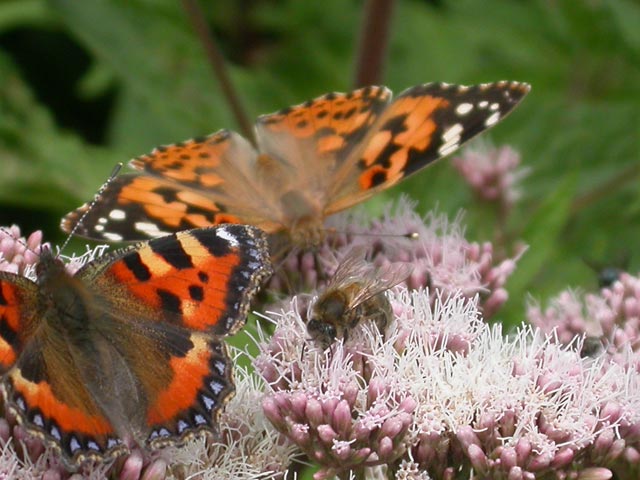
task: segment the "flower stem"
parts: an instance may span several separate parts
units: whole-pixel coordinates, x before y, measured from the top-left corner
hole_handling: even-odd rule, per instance
[[[354,82],[356,87],[381,83],[383,74],[384,62],[389,41],[389,33],[394,4],[394,0],[367,0],[364,11],[355,63],[355,73]]]
[[[196,0],[182,0],[183,7],[204,49],[215,76],[236,120],[239,129],[243,136],[255,143],[253,132],[252,123],[243,106],[239,96],[232,82],[225,64],[225,60],[217,43],[213,34],[206,21],[202,10]]]
[[[618,191],[625,185],[630,182],[636,181],[640,174],[640,165],[636,164],[632,164],[608,180],[604,182],[589,192],[576,198],[571,205],[571,213],[575,214],[614,192]]]

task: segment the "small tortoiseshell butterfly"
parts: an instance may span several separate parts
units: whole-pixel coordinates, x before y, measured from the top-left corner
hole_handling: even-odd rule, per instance
[[[411,274],[411,266],[407,263],[393,264],[384,269],[378,269],[364,259],[364,252],[356,248],[342,260],[332,277],[311,306],[307,322],[307,330],[312,340],[326,350],[337,339],[348,339],[349,332],[362,322],[367,320],[375,322],[379,330],[383,335],[393,317],[392,307],[385,293],[389,289],[405,280]]]
[[[149,451],[180,443],[202,432],[215,430],[221,409],[233,394],[232,367],[222,337],[235,332],[244,324],[252,297],[271,270],[265,234],[256,228],[239,224],[185,231],[109,253],[85,265],[74,275],[69,274],[61,261],[45,248],[36,269],[37,281],[8,272],[0,272],[0,379],[6,407],[16,414],[19,424],[61,452],[64,465],[73,470],[83,462],[113,459],[128,452],[135,444]]]
[[[324,223],[326,217],[363,201],[446,155],[477,134],[495,125],[513,109],[531,88],[525,83],[503,81],[495,83],[467,86],[432,83],[411,87],[392,100],[391,90],[381,86],[372,86],[345,93],[331,93],[269,115],[260,116],[255,124],[257,149],[235,132],[222,130],[207,137],[161,147],[131,161],[129,165],[143,173],[123,175],[112,182],[85,218],[77,232],[81,236],[110,241],[146,239],[189,228],[226,223],[244,223],[257,226],[271,234],[277,234],[276,242],[285,246],[274,252],[287,251],[291,247],[306,248],[319,245],[326,234]],[[85,205],[63,218],[62,229],[69,232],[89,207]]]

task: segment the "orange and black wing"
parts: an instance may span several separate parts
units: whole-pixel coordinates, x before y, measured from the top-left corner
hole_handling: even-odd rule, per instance
[[[242,225],[225,225],[186,231],[156,239],[119,251],[91,263],[77,274],[90,284],[99,302],[108,311],[111,322],[104,332],[105,337],[120,337],[120,352],[133,375],[139,379],[147,402],[143,428],[148,431],[147,444],[150,449],[181,442],[199,432],[215,429],[221,408],[233,394],[232,363],[219,337],[236,332],[245,322],[252,298],[262,282],[271,272],[265,234],[256,228]]]
[[[105,255],[87,266],[76,274],[91,283],[96,292],[107,292],[102,301],[112,305],[112,310],[122,317],[152,319],[192,330],[203,331],[219,336],[234,333],[243,325],[248,313],[251,298],[262,282],[272,272],[265,233],[254,227],[230,224],[221,226],[189,230],[151,240]]]
[[[211,135],[157,148],[131,161],[129,165],[141,173],[121,175],[109,183],[95,202],[90,202],[67,214],[61,222],[62,229],[68,233],[79,223],[76,233],[81,236],[110,241],[146,240],[188,229],[231,223],[251,224],[269,232],[277,230],[279,226],[273,221],[272,209],[267,202],[265,179],[256,174],[258,155],[246,139],[233,132],[222,130]]]
[[[50,323],[43,321],[43,316],[48,314],[44,306],[46,302],[36,284],[23,277],[0,272],[0,366],[3,372],[2,387],[6,408],[14,413],[18,421],[27,431],[44,439],[46,443],[61,452],[64,463],[72,469],[87,459],[115,458],[128,450],[98,406],[81,378],[69,344],[64,341]],[[64,284],[67,277],[58,279]]]

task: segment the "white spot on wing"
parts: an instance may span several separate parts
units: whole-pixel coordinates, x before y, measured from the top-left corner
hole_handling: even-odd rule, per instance
[[[239,243],[237,237],[230,233],[227,229],[223,227],[219,227],[216,231],[217,236],[226,240],[234,247],[238,247]]]
[[[105,232],[103,235],[105,239],[113,241],[122,241],[123,239],[122,235],[110,232]]]
[[[489,110],[494,111],[500,110],[499,109],[500,105],[496,101],[489,106]]]
[[[479,102],[478,107],[482,109],[486,109],[489,103],[485,100]]]
[[[209,384],[209,386],[214,393],[214,394],[219,395],[225,387],[224,385],[214,380],[212,380]]]
[[[438,150],[438,152],[441,156],[445,156],[453,151],[459,146],[461,138],[461,133],[465,130],[461,123],[457,123],[452,126],[445,131],[442,136],[443,143]]]
[[[113,220],[123,220],[127,217],[125,211],[119,209],[115,209],[109,212],[109,218]]]
[[[102,225],[95,225],[94,230],[98,232],[103,232],[105,229],[106,228]]]
[[[160,230],[156,224],[149,222],[136,222],[134,226],[136,230],[152,238],[167,235],[170,233]]]
[[[214,366],[217,372],[222,376],[224,375],[226,370],[226,366],[225,362],[221,361],[215,361],[214,364]]]
[[[466,103],[462,103],[456,107],[455,111],[457,115],[462,116],[466,115],[467,114],[473,110],[473,104],[465,102]]]
[[[201,398],[204,403],[207,410],[207,411],[211,411],[215,405],[215,401],[211,398],[207,396],[203,395],[202,394]]]
[[[81,448],[81,446],[76,437],[74,436],[72,436],[69,443],[69,448],[72,453]]]
[[[489,127],[495,124],[499,121],[500,117],[500,112],[496,111],[486,119],[484,123],[486,127]]]

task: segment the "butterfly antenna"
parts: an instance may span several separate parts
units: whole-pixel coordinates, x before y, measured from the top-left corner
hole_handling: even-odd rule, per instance
[[[330,231],[333,233],[341,234],[349,236],[357,236],[370,237],[381,238],[379,237],[388,238],[404,238],[412,240],[417,240],[420,238],[420,234],[415,231],[408,232],[403,234],[401,233],[383,233],[361,232],[349,232],[332,229]]]
[[[95,194],[93,200],[88,205],[86,209],[77,221],[69,233],[61,248],[60,246],[59,252],[62,252],[68,244],[82,224],[83,221],[93,208],[109,185],[118,175],[124,164],[120,162],[115,165],[111,173],[107,179]]]
[[[15,224],[10,227],[0,226],[0,232],[4,234],[7,237],[15,241],[27,249],[31,250],[28,245],[26,241],[22,240],[19,236],[16,236],[16,232],[10,230],[15,226]],[[3,259],[2,254],[0,251],[0,259]],[[0,235],[0,241],[2,238]]]

